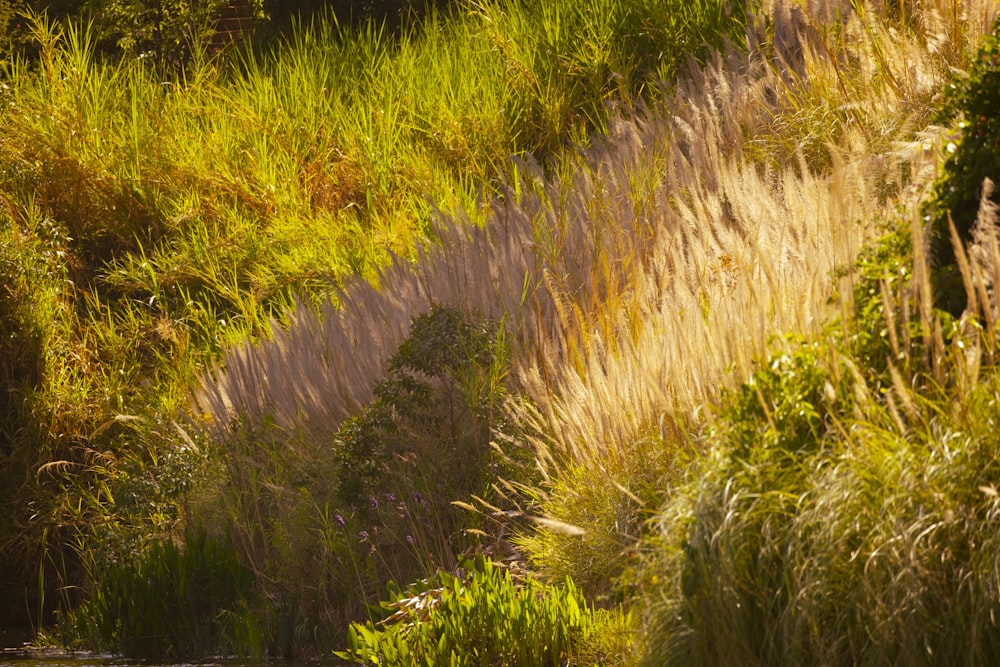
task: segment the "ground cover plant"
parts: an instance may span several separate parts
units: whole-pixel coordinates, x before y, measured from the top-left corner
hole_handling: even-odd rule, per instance
[[[398,594],[394,600],[384,604],[386,610],[394,612],[384,628],[371,623],[353,625],[349,634],[348,647],[340,656],[361,664],[428,665],[433,664],[475,665],[490,664],[557,665],[577,662],[581,650],[593,629],[593,611],[569,579],[563,587],[540,587],[530,581],[516,584],[509,574],[481,556],[463,566],[468,572],[467,580],[444,573],[438,575],[438,580]]]

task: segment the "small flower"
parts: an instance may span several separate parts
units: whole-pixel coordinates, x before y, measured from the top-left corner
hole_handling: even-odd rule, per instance
[[[379,502],[377,498],[374,495],[370,497],[370,503],[373,509],[378,509],[379,507]]]
[[[336,514],[334,518],[338,525],[343,526],[346,524],[345,520],[341,514]]]
[[[369,535],[368,531],[363,530],[359,532],[359,537],[362,542],[367,540],[369,539]]]
[[[406,540],[410,545],[414,544],[414,538],[410,534],[406,535]]]
[[[386,494],[386,498],[387,502],[393,503],[397,500],[394,494],[390,492]]]

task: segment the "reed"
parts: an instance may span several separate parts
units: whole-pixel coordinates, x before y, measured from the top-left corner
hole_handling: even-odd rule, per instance
[[[665,66],[655,56],[682,37],[668,31],[635,30],[665,12],[670,3],[496,3],[435,14],[392,35],[372,25],[347,29],[328,16],[298,27],[272,48],[211,58],[199,53],[182,72],[168,72],[136,59],[111,60],[100,55],[92,25],[56,25],[40,16],[23,21],[34,43],[27,56],[4,59],[0,143],[0,198],[3,204],[3,330],[18,342],[0,353],[4,384],[3,460],[15,467],[5,474],[1,500],[20,517],[3,537],[4,550],[26,565],[42,549],[72,542],[71,532],[113,522],[114,509],[100,489],[122,461],[153,460],[163,447],[185,445],[174,429],[162,427],[187,407],[187,384],[217,362],[223,351],[284,328],[295,300],[315,309],[355,275],[373,279],[391,256],[416,258],[415,244],[430,235],[431,210],[465,208],[476,223],[476,201],[490,197],[508,155],[533,150],[541,156],[603,125],[607,104],[645,91]],[[373,386],[417,311],[401,313],[379,343],[381,316],[373,309],[372,352],[362,349],[354,356],[371,361],[341,417],[367,403]],[[700,30],[683,54],[699,49],[701,38],[741,30],[739,11],[727,16],[701,6],[670,30]]]

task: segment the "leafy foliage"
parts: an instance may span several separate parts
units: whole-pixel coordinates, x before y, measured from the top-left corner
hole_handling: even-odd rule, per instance
[[[390,603],[383,603],[385,610],[397,612],[379,627],[371,623],[351,625],[347,650],[337,653],[341,657],[362,664],[423,665],[517,665],[554,666],[575,663],[574,656],[593,628],[593,612],[569,578],[563,586],[543,586],[533,581],[515,582],[509,571],[480,556],[475,561],[466,563],[467,580],[440,572],[434,581],[399,594]]]
[[[931,226],[932,257],[936,261],[940,275],[937,286],[946,298],[961,289],[949,227],[949,217],[953,222],[963,243],[970,242],[982,197],[983,179],[1000,179],[1000,19],[982,45],[966,79],[958,79],[950,85],[948,102],[941,114],[943,119],[960,118],[958,135],[946,144],[946,158],[934,186],[934,196],[926,206]],[[948,310],[957,316],[965,306],[965,299],[952,297]]]
[[[375,388],[376,401],[363,414],[347,421],[337,437],[340,460],[339,495],[345,502],[359,505],[380,487],[396,488],[396,484],[424,478],[424,492],[437,497],[457,497],[483,492],[491,429],[501,426],[495,420],[502,397],[504,350],[497,348],[497,324],[478,320],[455,308],[436,306],[432,311],[413,320],[409,335],[388,363],[388,377]],[[407,471],[395,471],[396,461],[408,461]]]

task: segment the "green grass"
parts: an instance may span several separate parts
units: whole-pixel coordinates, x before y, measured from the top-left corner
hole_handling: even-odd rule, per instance
[[[929,653],[979,660],[994,656],[990,562],[967,545],[991,545],[993,449],[992,315],[986,279],[996,258],[985,239],[959,268],[982,318],[959,325],[935,313],[921,253],[901,272],[901,239],[862,269],[849,269],[882,220],[901,215],[935,174],[934,97],[986,29],[987,5],[910,7],[855,3],[836,14],[778,2],[748,24],[743,3],[578,2],[465,3],[391,35],[371,25],[352,32],[327,18],[264,50],[196,61],[177,79],[133,61],[98,58],[85,29],[38,25],[39,60],[8,65],[0,115],[0,331],[11,344],[1,354],[4,504],[17,516],[0,537],[27,578],[40,570],[49,606],[60,589],[67,608],[85,597],[75,629],[92,644],[134,652],[196,653],[209,644],[228,651],[292,655],[341,647],[350,621],[363,622],[389,578],[405,583],[457,565],[465,548],[524,558],[540,579],[577,582],[588,601],[608,607],[588,643],[610,662],[635,661],[621,637],[632,635],[650,663],[919,662]],[[152,647],[140,622],[173,614],[157,603],[185,594],[183,537],[185,525],[203,521],[223,551],[214,564],[255,577],[253,589],[203,612],[219,623]],[[750,51],[728,47],[686,70],[687,59],[728,34]],[[460,632],[472,610],[464,609],[448,632]]]
[[[769,664],[793,662],[828,664],[983,664],[997,660],[1000,636],[995,620],[995,545],[997,446],[995,434],[997,383],[992,313],[984,309],[959,326],[945,313],[934,311],[920,233],[913,234],[917,252],[909,253],[907,221],[903,219],[881,255],[862,267],[860,295],[901,268],[913,268],[876,298],[881,307],[859,309],[857,317],[833,325],[821,339],[793,342],[784,354],[776,356],[737,393],[723,400],[724,409],[702,435],[707,456],[668,503],[648,544],[645,582],[652,587],[648,609],[652,664]],[[974,265],[967,284],[974,286],[984,277]]]
[[[131,59],[114,60],[100,54],[86,25],[54,26],[41,17],[27,22],[37,45],[32,61],[12,57],[4,63],[0,133],[0,189],[3,211],[3,330],[15,343],[3,350],[5,483],[2,504],[18,517],[2,541],[29,573],[43,541],[57,552],[76,530],[121,519],[101,481],[125,460],[147,461],[181,442],[169,423],[188,405],[187,385],[237,342],[267,337],[299,300],[324,303],[342,282],[357,275],[372,280],[393,254],[413,259],[417,241],[429,238],[433,211],[465,210],[480,222],[509,156],[530,151],[542,158],[604,126],[608,103],[630,104],[639,95],[654,95],[658,76],[672,77],[688,54],[741,29],[742,4],[724,16],[719,6],[637,2],[551,3],[492,2],[462,5],[390,35],[376,26],[348,29],[328,16],[294,30],[270,48],[213,59],[198,54],[180,76]],[[134,515],[128,519],[160,532],[157,522]],[[75,581],[75,565],[65,575]]]
[[[503,200],[496,200],[482,229],[468,235],[456,224],[442,224],[438,247],[424,248],[415,267],[399,261],[381,276],[381,292],[347,283],[340,307],[294,317],[286,333],[227,352],[225,368],[203,381],[200,395],[213,438],[226,442],[225,425],[235,416],[267,421],[320,442],[385,373],[378,362],[405,337],[405,323],[436,304],[483,311],[504,319],[512,344],[507,388],[514,397],[511,420],[493,434],[510,457],[535,457],[535,473],[507,480],[503,499],[476,503],[492,519],[501,505],[501,531],[512,532],[536,573],[555,582],[571,575],[591,600],[607,605],[644,599],[648,586],[638,554],[662,503],[678,492],[686,470],[708,447],[695,436],[724,403],[723,389],[736,390],[760,365],[770,341],[790,333],[818,335],[821,324],[841,310],[830,291],[855,275],[848,270],[886,212],[912,200],[934,172],[933,132],[923,129],[934,111],[934,93],[950,76],[949,68],[966,64],[965,44],[986,28],[978,22],[954,33],[961,43],[927,47],[943,33],[933,11],[917,16],[901,31],[892,15],[872,6],[845,15],[808,18],[783,5],[752,33],[764,45],[750,56],[729,50],[678,83],[672,97],[611,124],[609,136],[542,169],[522,161]],[[816,398],[800,391],[769,416],[779,425],[768,438],[777,439]],[[746,410],[739,425],[749,433],[766,432],[769,410]],[[649,623],[643,633],[660,656],[656,626]],[[791,435],[808,444],[813,425],[808,422]],[[517,520],[527,515],[539,529],[528,529]],[[779,50],[770,32],[787,37]],[[786,61],[798,52],[797,73]]]
[[[989,291],[1000,262],[996,229],[997,213],[989,171],[992,115],[980,105],[990,95],[995,37],[990,37],[972,64],[956,109],[965,117],[942,152],[932,187],[891,213],[880,227],[885,233],[860,258],[841,284],[842,315],[814,335],[783,340],[740,387],[721,396],[718,410],[696,435],[705,454],[667,501],[645,546],[645,561],[637,585],[647,587],[644,612],[649,642],[647,664],[986,664],[997,661],[1000,639],[996,618],[996,518],[997,436],[996,298]],[[940,252],[944,224],[952,249]],[[973,181],[978,205],[969,203]]]

